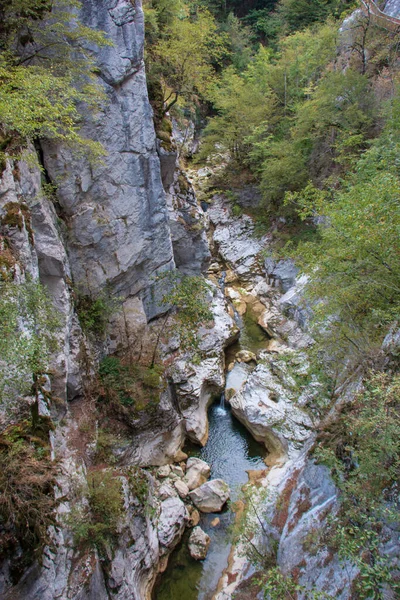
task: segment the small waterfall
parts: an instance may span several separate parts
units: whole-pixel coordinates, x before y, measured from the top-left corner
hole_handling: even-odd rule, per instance
[[[221,394],[220,403],[220,408],[225,409],[225,394],[223,393]]]

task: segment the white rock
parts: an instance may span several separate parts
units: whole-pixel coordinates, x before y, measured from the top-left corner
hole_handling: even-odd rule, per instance
[[[157,529],[160,545],[167,549],[173,548],[180,539],[188,519],[188,514],[186,508],[181,499],[177,497],[168,498],[161,503],[161,510]]]
[[[179,480],[174,483],[174,486],[178,493],[181,498],[183,499],[187,497],[189,493],[189,489],[185,482],[181,481],[183,480]]]
[[[206,482],[210,474],[210,466],[204,461],[194,457],[190,457],[187,462],[187,469],[186,474],[184,480],[188,486],[189,490],[193,490],[201,485]]]
[[[183,469],[178,465],[171,465],[171,470],[173,474],[178,476],[178,477],[182,478],[184,475]]]
[[[171,472],[171,468],[170,465],[164,465],[157,469],[157,477],[160,478],[165,478],[169,476]]]
[[[200,527],[196,526],[193,530],[189,538],[188,545],[189,550],[191,557],[197,560],[201,560],[205,559],[208,551],[209,546],[211,541],[210,538]]]
[[[230,495],[230,490],[226,482],[220,479],[216,479],[207,482],[198,488],[190,492],[189,496],[197,508],[202,512],[208,513],[215,512],[220,512]]]
[[[313,422],[307,413],[295,405],[295,392],[283,386],[279,374],[284,378],[284,374],[274,373],[271,367],[260,363],[249,377],[243,388],[230,399],[232,410],[236,417],[241,421],[257,440],[263,442],[271,453],[285,457],[291,447],[299,448],[310,435],[313,427]]]
[[[173,486],[172,486],[167,483],[163,483],[160,488],[158,492],[158,497],[159,495],[160,500],[164,500],[168,498],[175,497],[177,496],[177,493]]]

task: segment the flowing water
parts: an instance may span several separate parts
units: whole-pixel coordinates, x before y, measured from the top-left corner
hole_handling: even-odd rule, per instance
[[[181,542],[170,557],[167,569],[156,586],[153,596],[154,600],[211,600],[217,589],[218,582],[227,565],[231,547],[229,529],[234,519],[234,514],[228,507],[220,514],[202,514],[199,526],[212,538],[208,554],[204,561],[196,561],[190,557],[187,545],[190,529],[186,532]],[[231,501],[238,500],[242,487],[248,480],[247,471],[265,469],[264,459],[266,455],[266,448],[255,441],[247,430],[233,416],[222,395],[209,409],[209,438],[204,449],[193,446],[183,449],[191,456],[199,456],[211,466],[211,479],[220,478],[227,482],[231,490]],[[236,352],[245,349],[256,353],[267,346],[268,337],[258,325],[256,316],[249,311],[242,317],[236,316],[241,332],[239,341],[227,349],[226,364],[234,361]],[[217,517],[221,520],[215,527],[211,523]]]
[[[202,514],[199,525],[211,538],[210,548],[205,561],[196,561],[190,557],[187,547],[187,540],[190,534],[189,529],[178,548],[171,555],[167,570],[162,576],[154,595],[155,600],[211,600],[223,571],[226,567],[231,546],[229,532],[229,527],[235,515],[228,508],[218,514]],[[239,497],[241,488],[248,480],[246,470],[265,469],[264,458],[266,454],[265,447],[255,441],[243,426],[232,416],[229,406],[223,404],[218,400],[209,408],[209,440],[204,448],[185,448],[189,455],[200,457],[211,465],[211,479],[222,478],[227,482],[231,490],[231,500],[235,501]],[[213,527],[211,523],[217,516],[220,520],[219,524]]]

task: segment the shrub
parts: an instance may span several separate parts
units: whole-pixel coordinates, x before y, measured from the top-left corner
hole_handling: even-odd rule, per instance
[[[142,506],[147,506],[148,499],[149,493],[149,482],[148,477],[145,471],[138,467],[134,466],[129,468],[128,473],[128,482],[131,492],[137,499]]]
[[[103,359],[99,366],[100,393],[98,401],[109,408],[118,416],[128,418],[135,415],[139,411],[144,410],[151,411],[158,405],[160,394],[163,388],[162,373],[162,368],[157,365],[150,367],[137,364],[124,364],[118,357],[110,356]]]
[[[26,420],[5,430],[0,436],[0,525],[1,532],[0,543],[0,557],[11,556],[17,550],[19,559],[12,561],[13,574],[16,578],[29,563],[39,556],[45,544],[49,543],[48,526],[55,524],[55,509],[57,504],[53,488],[57,471],[57,465],[51,460],[48,435],[51,423],[48,419],[41,417],[35,430]]]
[[[107,555],[110,547],[115,543],[116,539],[119,521],[123,514],[123,501],[121,481],[118,476],[109,471],[95,471],[87,475],[87,488],[79,491],[86,496],[87,504],[84,508],[73,510],[68,521],[73,531],[76,543],[82,547],[91,546],[96,548],[103,556]]]
[[[54,308],[45,288],[37,281],[27,280],[19,284],[9,281],[0,281],[0,353],[2,360],[0,364],[0,399],[9,402],[11,398],[18,402],[20,397],[32,392],[32,383],[39,384],[41,376],[47,372],[51,353],[57,349],[57,339],[56,335],[59,324],[59,317],[54,313]]]
[[[390,557],[381,554],[381,531],[385,523],[393,519],[398,522],[396,511],[397,489],[400,472],[399,400],[400,388],[400,375],[392,375],[381,372],[371,373],[365,384],[365,390],[359,394],[353,405],[347,406],[337,421],[323,432],[323,445],[315,451],[317,458],[331,468],[333,476],[341,492],[341,509],[337,518],[332,521],[331,540],[342,559],[355,561],[360,571],[360,578],[356,583],[358,598],[385,598],[382,585],[386,585],[398,592],[400,588],[392,578]]]
[[[91,333],[99,335],[104,335],[110,317],[117,308],[117,301],[104,292],[102,292],[95,298],[90,295],[77,294],[75,304],[76,308],[82,328],[86,333]]]

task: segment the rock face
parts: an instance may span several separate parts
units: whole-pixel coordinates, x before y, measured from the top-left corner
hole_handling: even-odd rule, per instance
[[[311,590],[316,586],[336,598],[347,600],[351,597],[351,585],[358,572],[353,566],[346,562],[340,563],[337,556],[327,549],[322,552],[318,547],[328,523],[328,518],[336,512],[338,505],[337,491],[326,467],[314,464],[308,457],[308,451],[314,440],[313,435],[302,450],[284,464],[272,466],[261,486],[270,492],[266,498],[262,495],[258,510],[263,522],[264,531],[253,542],[265,552],[272,550],[271,541],[277,546],[277,564],[285,576],[294,577],[299,584]],[[228,598],[246,598],[246,588],[252,577],[252,569],[243,558],[241,548],[236,548],[229,569],[220,582],[222,589],[216,596],[216,600],[224,600]],[[302,600],[306,597],[304,592],[299,592],[298,597]],[[256,496],[252,500],[257,503]]]
[[[2,225],[1,232],[7,240],[13,263],[9,271],[20,283],[27,276],[40,281],[45,285],[60,317],[60,328],[57,336],[59,344],[58,350],[52,361],[53,379],[52,384],[53,390],[64,402],[67,398],[71,400],[82,391],[82,380],[80,368],[80,359],[84,349],[81,329],[74,313],[70,286],[71,270],[69,260],[59,232],[56,226],[56,215],[53,205],[43,197],[41,186],[41,175],[38,167],[30,166],[23,161],[14,166],[9,161],[1,175],[0,184],[0,223],[6,216],[10,206],[19,211],[23,199],[25,217],[19,212],[22,225]]]
[[[193,530],[190,536],[188,543],[189,550],[191,557],[197,560],[202,560],[206,558],[211,539],[201,528],[197,526]]]
[[[181,537],[186,523],[189,518],[186,508],[182,501],[176,497],[168,498],[161,503],[161,510],[158,527],[158,538],[163,549],[162,552],[163,553],[175,546]]]
[[[222,479],[214,479],[202,485],[198,488],[189,493],[191,499],[197,508],[202,512],[209,513],[216,512],[220,512],[231,494],[228,486]]]
[[[223,391],[225,378],[224,373],[224,348],[230,344],[237,334],[238,330],[232,319],[225,310],[225,301],[219,289],[215,287],[212,291],[210,307],[213,314],[214,322],[212,328],[201,328],[200,332],[201,340],[199,347],[205,357],[199,364],[190,360],[190,356],[184,356],[175,361],[172,376],[175,391],[182,415],[187,436],[194,442],[203,445],[207,442],[208,430],[207,410],[213,399]]]
[[[254,226],[252,219],[244,214],[241,219],[232,219],[229,206],[229,202],[226,202],[219,197],[218,201],[213,203],[210,207],[208,211],[209,218],[215,228],[213,236],[214,243],[224,261],[243,279],[248,279],[250,275],[259,271],[258,256],[264,245],[264,240],[260,240],[253,236]]]
[[[271,454],[285,456],[292,448],[299,448],[304,441],[309,437],[313,424],[311,419],[305,411],[294,404],[294,395],[288,387],[283,385],[281,381],[267,364],[260,364],[249,376],[246,383],[239,392],[232,396],[229,400],[234,414],[250,431],[255,438],[265,444]]]
[[[90,165],[86,160],[74,158],[66,148],[45,144],[43,150],[47,172],[58,187],[58,199],[69,228],[69,251],[74,281],[85,292],[95,293],[106,285],[115,293],[125,298],[142,292],[146,296],[149,281],[156,272],[173,267],[173,256],[165,194],[163,189],[151,108],[148,100],[143,59],[144,21],[140,1],[121,0],[117,2],[86,0],[82,3],[81,18],[84,24],[104,31],[114,45],[93,49],[99,69],[99,76],[107,97],[100,113],[85,119],[82,134],[102,143],[107,153],[102,164]]]
[[[276,261],[271,258],[266,258],[264,262],[264,267],[267,275],[273,285],[280,286],[281,290],[285,293],[294,285],[296,277],[299,271],[299,270],[291,259]]]
[[[72,598],[76,600],[143,599],[149,596],[160,559],[164,559],[180,538],[189,517],[175,487],[166,483],[157,496],[150,484],[148,500],[153,509],[151,518],[139,509],[139,503],[129,492],[129,477],[121,475],[124,491],[124,514],[119,525],[118,542],[104,570],[104,562],[92,547],[85,556],[75,551],[72,532],[66,527],[64,518],[71,510],[72,489],[86,486],[86,471],[79,452],[72,442],[84,437],[74,416],[74,408],[80,405],[83,388],[90,380],[102,355],[133,346],[132,340],[143,338],[149,319],[157,316],[161,310],[153,298],[153,275],[174,267],[174,252],[187,272],[198,272],[208,255],[202,225],[204,216],[187,189],[173,209],[192,213],[182,232],[171,234],[173,216],[170,212],[163,185],[150,104],[148,100],[143,60],[144,24],[140,0],[83,0],[80,16],[84,24],[103,30],[112,42],[112,46],[87,48],[97,61],[99,78],[107,99],[97,115],[82,115],[82,135],[102,143],[107,153],[102,163],[91,164],[61,145],[42,142],[45,173],[57,187],[57,213],[41,188],[42,173],[39,168],[23,162],[8,162],[0,175],[0,251],[5,238],[10,252],[10,273],[18,284],[27,276],[44,283],[60,317],[59,348],[51,363],[51,392],[60,400],[51,410],[56,429],[51,435],[52,451],[61,466],[55,493],[61,498],[57,529],[51,532],[52,546],[45,549],[43,560],[29,568],[15,586],[8,561],[2,561],[0,568],[0,597],[18,600],[52,600],[56,598]],[[163,394],[155,411],[141,414],[131,425],[131,436],[117,452],[122,470],[130,465],[160,465],[175,458],[186,434],[183,415],[179,411],[168,387]],[[113,316],[107,340],[91,342],[83,335],[74,306],[76,291],[93,297],[107,286],[107,295],[118,297],[122,305],[120,313]],[[196,396],[207,404],[209,397],[208,381],[215,377],[219,386],[223,386],[221,344],[197,379],[201,392]],[[0,407],[0,430],[21,418],[20,405]],[[17,211],[15,223],[6,224],[7,204]],[[228,332],[229,316],[224,321],[221,307],[221,327]],[[49,409],[41,402],[42,413],[49,417]],[[180,481],[180,493],[184,496],[186,484]],[[190,247],[192,252],[185,264],[184,257]],[[202,376],[209,378],[203,386]]]

